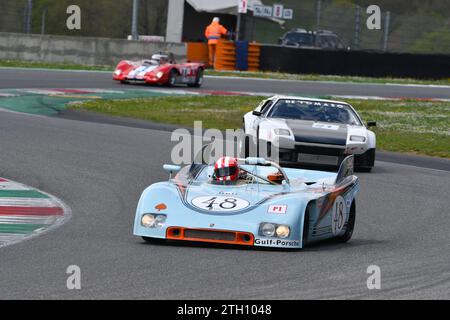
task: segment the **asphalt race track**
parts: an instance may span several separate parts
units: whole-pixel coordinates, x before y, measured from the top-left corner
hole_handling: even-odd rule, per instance
[[[168,178],[161,166],[170,160],[170,132],[126,126],[37,116],[0,111],[0,177],[9,178],[48,192],[63,200],[72,210],[72,219],[54,231],[28,241],[0,249],[0,299],[50,298],[55,299],[85,298],[166,299],[242,299],[265,298],[271,299],[326,298],[450,298],[450,220],[448,216],[450,171],[379,161],[372,174],[360,173],[361,190],[357,203],[357,220],[354,237],[348,244],[323,244],[299,251],[246,250],[233,248],[184,245],[144,244],[142,240],[132,235],[134,212],[140,192],[151,183]],[[108,79],[103,80],[104,74],[89,74],[83,84],[81,74],[74,79],[64,72],[37,73],[45,78],[37,80],[35,71],[14,73],[14,80],[7,80],[2,69],[0,87],[114,87]],[[81,290],[68,290],[66,269],[70,264],[81,267]],[[376,264],[381,268],[381,290],[367,290],[367,267]],[[218,86],[219,80],[211,79],[206,86]],[[394,89],[387,85],[386,93]]]
[[[209,76],[201,90],[236,91],[241,91],[286,94],[301,94],[314,96],[341,95],[372,96],[399,98],[425,98],[450,99],[450,88],[446,86],[420,86],[368,84],[303,81],[291,81],[256,79],[245,79],[239,78],[227,79]],[[0,89],[11,88],[121,88],[120,84],[112,82],[112,74],[108,72],[76,72],[52,70],[48,71],[42,70],[23,70],[0,68]],[[186,90],[184,85],[181,89]],[[194,91],[199,89],[189,89]]]

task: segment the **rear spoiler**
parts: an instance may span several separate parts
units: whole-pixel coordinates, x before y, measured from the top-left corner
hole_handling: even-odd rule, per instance
[[[354,172],[354,156],[350,155],[343,160],[340,166],[339,170],[337,174],[336,179],[334,184],[336,185],[340,185],[344,183],[349,179],[346,178],[353,176]]]

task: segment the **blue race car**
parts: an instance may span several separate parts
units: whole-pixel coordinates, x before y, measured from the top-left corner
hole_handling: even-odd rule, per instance
[[[351,237],[354,229],[356,209],[355,198],[359,188],[359,180],[353,173],[354,160],[352,155],[342,162],[338,173],[288,168],[283,168],[273,162],[260,158],[247,158],[243,159],[223,157],[212,166],[202,159],[182,168],[174,165],[165,165],[164,169],[172,174],[177,173],[173,179],[169,176],[169,181],[155,183],[143,191],[138,204],[134,224],[134,234],[149,242],[159,239],[227,244],[236,245],[281,248],[303,248],[312,242],[333,238],[340,242],[347,242]]]

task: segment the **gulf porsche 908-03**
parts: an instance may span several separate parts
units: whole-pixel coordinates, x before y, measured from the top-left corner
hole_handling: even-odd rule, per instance
[[[159,53],[152,55],[151,59],[138,61],[132,61],[124,60],[120,62],[115,69],[113,76],[113,79],[122,83],[141,83],[165,85],[170,86],[174,86],[178,84],[185,84],[191,87],[199,87],[203,84],[204,78],[204,73],[205,65],[200,63],[176,63],[173,53]]]
[[[246,135],[246,147],[251,143],[266,144],[267,150],[276,145],[278,149],[279,162],[283,165],[325,165],[338,166],[344,158],[350,155],[355,155],[355,167],[364,171],[370,171],[375,165],[376,137],[375,133],[367,128],[377,125],[374,121],[369,121],[366,126],[353,107],[345,102],[317,99],[283,96],[275,96],[263,101],[253,112],[246,113],[243,119],[243,129]]]
[[[298,249],[317,241],[332,238],[340,242],[347,242],[351,237],[354,229],[356,210],[356,195],[359,189],[358,178],[353,175],[353,156],[349,156],[342,163],[338,173],[288,168],[284,168],[273,162],[261,158],[251,157],[243,159],[225,157],[217,161],[215,165],[204,163],[197,163],[184,167],[165,165],[164,169],[172,173],[178,172],[174,179],[153,184],[143,191],[138,204],[134,224],[134,235],[140,236],[146,241],[151,242],[157,239],[214,243],[259,247],[285,248]],[[235,170],[226,164],[236,162]]]

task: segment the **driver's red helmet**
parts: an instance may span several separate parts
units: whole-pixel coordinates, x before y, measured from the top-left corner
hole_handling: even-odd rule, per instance
[[[216,162],[214,168],[214,175],[216,180],[219,181],[237,181],[239,177],[239,166],[236,158],[228,157],[220,157]]]

